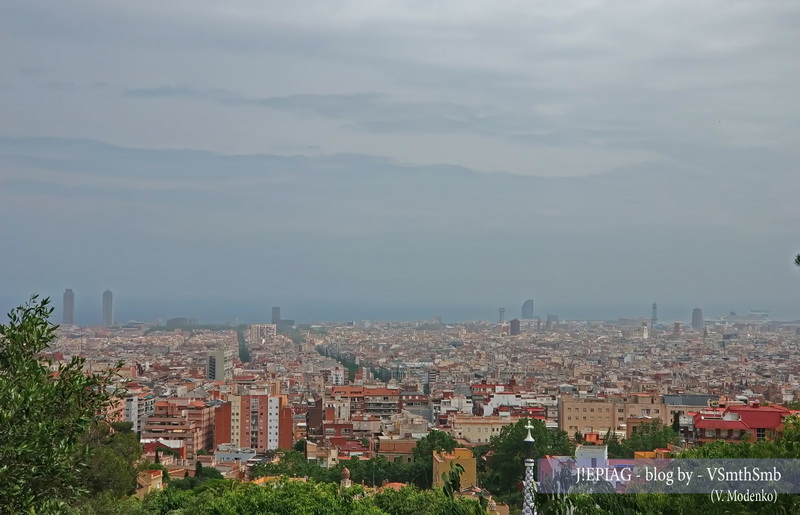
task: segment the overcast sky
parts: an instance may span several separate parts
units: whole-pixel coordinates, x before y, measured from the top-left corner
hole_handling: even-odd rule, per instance
[[[710,316],[729,310],[770,309],[777,318],[800,318],[800,273],[791,263],[800,246],[800,3],[793,1],[366,2],[176,1],[3,1],[0,5],[0,306],[7,309],[35,292],[56,297],[58,308],[64,288],[75,289],[79,323],[99,322],[102,290],[114,290],[118,319],[193,316],[209,321],[267,319],[270,305],[283,305],[285,315],[303,321],[343,318],[493,318],[501,305],[514,317],[525,298],[535,298],[537,315],[553,312],[569,317],[648,316],[652,300],[664,305],[664,321],[687,319],[698,305]]]

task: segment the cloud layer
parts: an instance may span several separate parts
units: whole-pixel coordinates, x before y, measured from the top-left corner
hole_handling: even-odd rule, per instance
[[[111,286],[142,298],[288,299],[295,302],[416,304],[447,305],[463,300],[490,305],[539,295],[563,312],[571,306],[648,305],[654,298],[677,306],[728,301],[793,313],[800,311],[786,256],[797,252],[799,170],[800,4],[793,1],[491,2],[476,1],[406,2],[141,1],[11,1],[0,7],[0,145],[2,290],[10,297],[83,285],[101,291]]]

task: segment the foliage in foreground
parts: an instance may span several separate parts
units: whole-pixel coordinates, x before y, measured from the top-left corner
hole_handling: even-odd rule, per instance
[[[56,365],[49,360],[38,357],[55,338],[56,326],[47,321],[53,312],[48,299],[40,300],[34,295],[25,305],[14,309],[8,315],[8,322],[0,328],[0,505],[6,513],[52,513],[64,511],[69,503],[98,486],[85,476],[91,464],[91,442],[85,439],[87,431],[110,400],[111,394],[106,390],[116,370],[98,374],[86,374],[83,369],[84,359],[75,357],[69,363]],[[104,485],[113,490],[130,488]]]
[[[477,501],[464,499],[450,499],[440,489],[420,490],[414,487],[406,487],[398,491],[388,489],[369,495],[362,486],[356,485],[341,491],[337,484],[298,481],[284,478],[261,486],[229,480],[212,481],[194,490],[181,490],[172,488],[148,495],[143,502],[120,505],[114,513],[120,515],[245,515],[253,514],[310,515],[336,514],[347,515],[436,515],[440,514],[463,515],[478,515],[484,513]]]

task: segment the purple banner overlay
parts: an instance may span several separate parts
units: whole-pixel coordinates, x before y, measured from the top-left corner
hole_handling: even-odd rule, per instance
[[[713,493],[725,492],[755,500],[760,496],[767,500],[779,493],[800,493],[800,460],[782,459],[581,459],[558,457],[538,460],[538,492],[556,494],[579,493]]]

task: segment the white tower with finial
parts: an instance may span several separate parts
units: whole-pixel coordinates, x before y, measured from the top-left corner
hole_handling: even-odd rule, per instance
[[[533,457],[533,446],[535,441],[530,431],[534,429],[529,418],[526,428],[528,432],[524,440],[526,448],[525,470],[524,483],[524,501],[522,515],[536,515],[535,498],[535,483],[534,471],[535,461]]]

